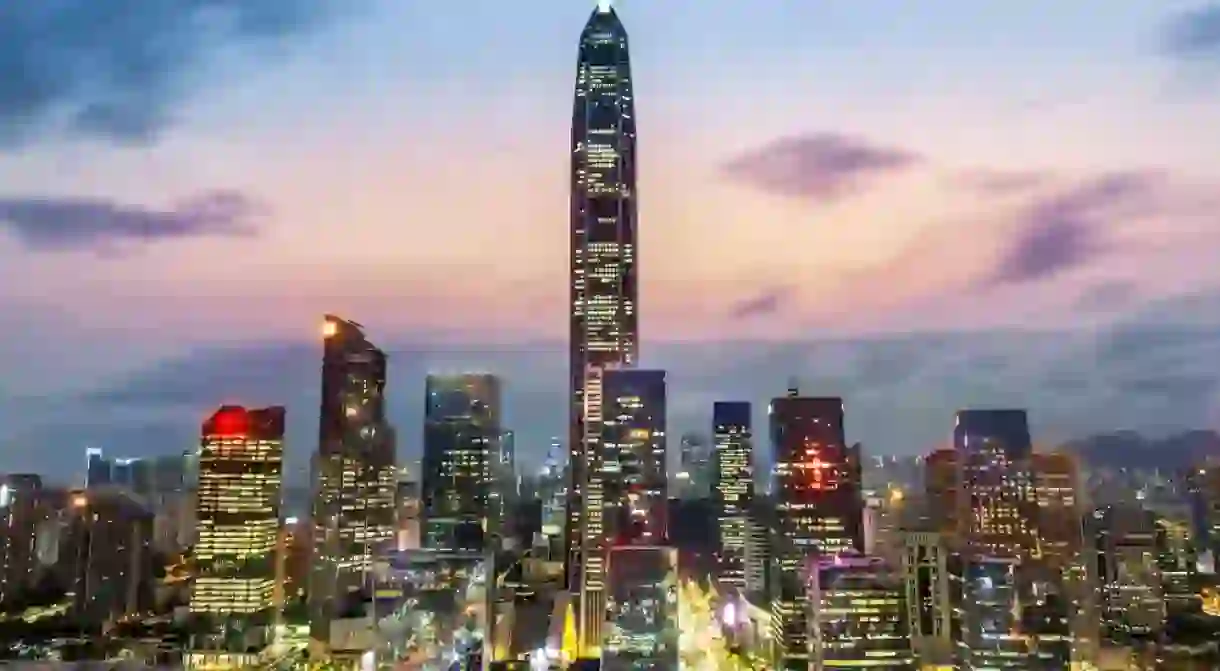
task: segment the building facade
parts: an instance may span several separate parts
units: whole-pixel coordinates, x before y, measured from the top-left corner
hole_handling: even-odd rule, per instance
[[[351,611],[370,596],[368,573],[376,553],[392,546],[395,536],[396,479],[394,434],[385,417],[386,355],[366,338],[361,325],[329,314],[324,320],[319,437],[318,451],[313,458],[313,562],[308,599],[311,638],[323,656],[331,641],[330,624]]]
[[[713,480],[712,495],[716,504],[719,534],[718,557],[718,581],[722,589],[747,591],[746,555],[750,529],[750,510],[754,497],[753,442],[751,414],[751,405],[747,402],[716,402],[713,407]]]
[[[598,556],[587,557],[587,547],[600,545],[600,520],[587,518],[600,514],[601,499],[597,431],[587,428],[587,411],[600,405],[584,399],[600,368],[633,365],[637,362],[638,340],[636,125],[627,33],[616,12],[603,2],[591,14],[579,39],[571,137],[569,394],[571,398],[568,439],[570,484],[567,496],[567,521],[564,540],[567,584],[579,599],[590,581],[597,584],[601,578],[584,574],[605,572]]]
[[[271,644],[277,611],[275,589],[279,559],[285,422],[285,408],[248,409],[237,406],[222,406],[203,424],[200,454],[197,513],[196,574],[191,588],[190,609],[200,631],[192,642],[192,650],[199,660],[243,659],[254,650],[260,652]]]
[[[501,382],[496,376],[483,374],[466,374],[447,376],[428,376],[426,383],[426,400],[421,495],[423,524],[422,548],[450,552],[483,552],[491,547],[492,538],[501,531],[503,513],[495,489],[500,468],[501,418]]]

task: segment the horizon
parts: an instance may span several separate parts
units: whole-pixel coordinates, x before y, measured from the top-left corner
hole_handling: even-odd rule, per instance
[[[1214,265],[1219,142],[1212,130],[1220,105],[1220,4],[1185,0],[1083,0],[1070,7],[1051,2],[934,0],[905,24],[861,3],[656,3],[614,2],[630,36],[640,130],[640,365],[670,375],[670,435],[708,430],[713,400],[754,402],[756,451],[768,447],[760,410],[794,375],[810,393],[845,398],[848,441],[899,455],[917,455],[949,439],[954,410],[972,407],[1026,407],[1037,444],[1131,429],[1147,436],[1220,427],[1220,271]],[[580,28],[597,3],[543,0],[503,13],[489,0],[462,0],[424,9],[389,0],[361,0],[342,7],[292,0],[259,10],[234,5],[207,20],[189,0],[97,27],[88,0],[14,5],[0,50],[0,261],[0,304],[8,320],[0,364],[0,470],[53,474],[80,467],[87,444],[132,457],[195,447],[203,416],[234,397],[289,408],[290,472],[316,447],[321,317],[329,312],[369,325],[367,335],[391,356],[387,396],[402,458],[418,454],[424,373],[460,368],[503,376],[507,428],[517,433],[523,461],[541,463],[550,436],[565,436],[568,170],[573,75]]]

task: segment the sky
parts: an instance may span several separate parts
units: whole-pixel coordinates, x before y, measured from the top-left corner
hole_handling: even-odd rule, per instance
[[[713,400],[754,400],[761,428],[767,402],[796,378],[806,394],[844,396],[848,437],[872,453],[921,454],[947,441],[955,409],[971,407],[1029,407],[1036,443],[1047,444],[1118,428],[1161,433],[1220,424],[1220,133],[1220,6],[1200,0],[924,0],[900,15],[889,2],[850,0],[618,0],[630,38],[639,123],[642,365],[670,371],[670,434],[709,429]],[[220,403],[288,406],[290,470],[299,477],[316,442],[321,316],[328,311],[358,321],[391,355],[388,395],[404,458],[419,456],[425,373],[487,370],[505,376],[507,418],[525,462],[537,463],[565,421],[568,151],[576,42],[593,0],[342,0],[160,0],[21,0],[0,6],[0,301],[5,323],[0,359],[0,471],[36,470],[64,480],[81,473],[86,445],[129,457],[176,452],[196,445],[200,422]]]

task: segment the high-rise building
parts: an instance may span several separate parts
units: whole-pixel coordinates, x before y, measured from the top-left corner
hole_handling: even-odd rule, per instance
[[[581,553],[576,609],[581,648],[588,656],[596,656],[605,619],[605,555],[611,546],[663,544],[667,539],[668,489],[666,466],[666,389],[664,372],[626,369],[594,369],[584,398],[586,403],[585,425],[592,448],[586,454],[593,477],[589,479],[582,500]]]
[[[954,594],[960,605],[961,631],[957,641],[956,668],[965,671],[989,671],[1005,669],[1024,670],[1029,668],[1031,647],[1029,638],[1021,631],[1021,603],[1018,570],[1020,559],[1013,557],[989,557],[975,554],[965,558],[955,578]]]
[[[753,443],[751,416],[751,405],[747,402],[715,402],[713,408],[713,498],[716,504],[719,530],[718,559],[718,581],[722,588],[744,591],[747,587],[746,558],[750,521],[750,509],[754,496]]]
[[[198,538],[195,548],[197,571],[191,588],[190,612],[201,621],[191,646],[198,664],[230,664],[235,668],[251,661],[250,655],[262,652],[272,642],[276,611],[275,590],[277,570],[284,453],[285,408],[248,409],[237,406],[221,406],[203,425],[199,464],[198,503]]]
[[[319,448],[313,459],[313,525],[315,534],[312,571],[308,595],[311,637],[320,655],[326,655],[331,643],[331,622],[350,611],[369,596],[368,572],[377,553],[393,544],[395,536],[396,478],[394,437],[385,415],[386,355],[367,339],[360,324],[329,315],[324,320],[319,439]]]
[[[604,642],[601,647],[601,668],[605,671],[668,671],[679,668],[678,569],[677,550],[669,547],[652,547],[640,545],[617,547],[611,550],[608,559],[608,579],[607,620],[604,627]]]
[[[1166,617],[1162,578],[1158,562],[1156,515],[1136,506],[1108,506],[1095,510],[1088,522],[1088,533],[1099,594],[1100,618],[1108,636],[1121,641],[1154,636],[1163,629]]]
[[[499,534],[503,512],[495,495],[496,475],[500,470],[501,412],[501,383],[496,376],[484,374],[465,374],[448,376],[429,375],[426,381],[426,402],[422,475],[422,548],[452,552],[483,552],[491,547],[492,534]]]
[[[811,611],[813,615],[811,626],[811,669],[872,669],[880,671],[914,671],[917,667],[910,640],[903,583],[880,558],[853,554],[844,554],[835,556],[825,556],[811,562],[809,573]]]
[[[601,391],[601,427],[605,482],[606,529],[612,545],[663,545],[667,539],[668,501],[666,419],[666,380],[664,371],[629,369],[611,369],[604,372]]]
[[[1022,410],[959,410],[955,423],[954,442],[962,491],[958,504],[959,533],[970,552],[993,557],[1029,557],[1036,553],[1035,518],[1036,504],[1033,499],[1030,466],[1032,447],[1026,411]]]
[[[71,493],[68,505],[64,545],[58,552],[71,580],[71,612],[74,620],[91,625],[110,623],[153,608],[153,560],[151,547],[153,515],[126,490],[111,487]]]
[[[925,461],[925,495],[927,519],[932,529],[945,535],[945,540],[956,542],[959,529],[958,515],[960,511],[961,485],[957,451],[950,449],[942,449],[930,453]]]
[[[636,159],[636,126],[627,34],[615,10],[603,0],[589,17],[579,39],[571,137],[570,260],[570,408],[568,448],[571,485],[568,490],[565,542],[566,582],[578,594],[585,584],[584,547],[602,533],[599,519],[585,519],[600,508],[599,432],[586,429],[586,410],[599,404],[586,402],[585,395],[600,368],[636,365],[638,345]],[[601,564],[588,570],[603,572]]]
[[[709,498],[712,494],[711,490],[715,476],[712,470],[712,449],[705,434],[689,431],[681,436],[679,442],[679,462],[676,486],[672,488],[677,498],[698,500]]]
[[[1064,570],[1079,560],[1083,542],[1082,513],[1076,456],[1063,452],[1049,453],[1034,453],[1030,459],[1035,509],[1037,556],[1055,569]]]
[[[773,399],[770,409],[772,446],[774,451],[772,488],[776,504],[776,528],[772,598],[774,637],[779,650],[779,668],[805,670],[809,664],[807,592],[805,575],[810,557],[863,551],[863,501],[861,497],[859,454],[846,444],[844,430],[844,405],[840,398],[802,397],[795,387],[785,397]]]
[[[903,534],[904,546],[901,568],[906,588],[906,602],[912,649],[923,667],[951,666],[954,654],[954,642],[958,637],[955,628],[955,603],[952,597],[953,573],[953,558],[950,543],[946,535],[935,531],[912,530]]]
[[[24,591],[33,585],[38,564],[37,540],[40,527],[50,516],[45,502],[44,489],[40,476],[33,474],[12,474],[0,477],[0,604],[19,599]]]

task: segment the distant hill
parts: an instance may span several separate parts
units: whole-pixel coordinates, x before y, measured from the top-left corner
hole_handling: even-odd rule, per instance
[[[1208,460],[1220,460],[1220,434],[1210,430],[1194,430],[1161,438],[1151,439],[1131,431],[1097,435],[1067,443],[1064,448],[1076,453],[1088,464],[1095,467],[1102,466],[1114,468],[1178,470],[1194,467]]]

